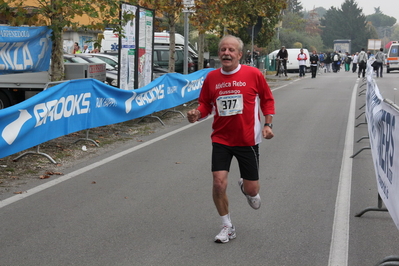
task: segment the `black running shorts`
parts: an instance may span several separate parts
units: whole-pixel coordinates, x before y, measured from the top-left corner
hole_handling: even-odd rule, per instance
[[[212,143],[213,147],[212,152],[212,172],[217,171],[229,171],[231,163],[233,156],[237,159],[240,171],[241,178],[248,180],[259,180],[259,145],[251,146],[228,146],[217,143]]]

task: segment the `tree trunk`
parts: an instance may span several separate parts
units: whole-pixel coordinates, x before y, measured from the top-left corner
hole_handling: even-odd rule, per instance
[[[170,52],[169,62],[169,66],[168,70],[170,73],[175,72],[175,64],[176,60],[175,55],[175,31],[176,33],[175,26],[175,19],[173,13],[169,18],[169,31],[170,45],[169,49],[170,48],[169,52]]]
[[[53,40],[52,46],[51,67],[51,81],[59,81],[64,79],[64,67],[63,52],[62,33],[57,33],[53,32],[53,33],[55,37]]]

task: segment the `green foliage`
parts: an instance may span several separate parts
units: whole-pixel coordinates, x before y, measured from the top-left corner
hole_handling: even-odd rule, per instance
[[[312,10],[304,12],[304,16],[303,17],[304,19],[308,19],[311,12],[315,12],[319,18],[321,18],[326,14],[327,10],[323,7],[317,7]]]
[[[218,45],[220,38],[214,35],[210,35],[208,34],[206,35],[205,36],[205,45],[208,49],[210,56],[217,56],[218,54]]]
[[[291,31],[299,32],[303,32],[305,30],[306,20],[302,18],[299,14],[289,12],[285,14],[284,15],[282,19],[282,27]]]
[[[309,51],[314,50],[321,51],[325,50],[325,48],[322,40],[319,34],[311,35],[303,31],[295,31],[291,29],[282,28],[279,35],[280,39],[281,45],[285,45],[288,48],[307,48]]]
[[[388,16],[384,14],[380,13],[374,13],[376,14],[369,15],[366,17],[367,21],[371,22],[373,26],[377,28],[380,27],[390,27],[394,25],[397,21],[396,18]]]
[[[288,0],[287,3],[287,8],[286,10],[290,13],[295,13],[301,16],[301,17],[303,16],[302,11],[303,8],[300,2],[301,1],[295,0]]]
[[[276,50],[280,49],[282,45],[281,44],[280,40],[276,38],[275,38],[271,40],[268,44],[266,48],[266,50],[267,54],[268,54]]]
[[[262,22],[262,27],[255,39],[255,43],[259,46],[263,46],[270,41],[275,34],[275,26],[279,21],[281,12],[286,6],[286,1],[284,0],[267,1],[253,0],[240,1],[232,0],[226,0],[227,4],[220,6],[220,13],[217,13],[217,18],[213,18],[218,26],[218,27],[227,29],[230,34],[236,35],[242,39],[246,43],[250,42],[251,38],[252,26],[258,22],[258,18],[261,18]]]
[[[393,32],[391,36],[391,40],[394,40],[399,41],[399,25],[395,25],[393,29]]]
[[[292,46],[292,48],[303,48],[303,47],[302,43],[298,42],[295,42]]]
[[[356,2],[353,0],[347,0],[342,4],[340,10],[333,7],[330,8],[321,20],[321,26],[323,31],[321,35],[323,41],[327,48],[332,47],[333,45],[333,41],[337,39],[350,39],[352,42],[352,51],[360,51],[361,48],[366,48],[368,41],[371,37],[371,31],[366,28],[366,18],[362,12],[362,9],[358,7]]]

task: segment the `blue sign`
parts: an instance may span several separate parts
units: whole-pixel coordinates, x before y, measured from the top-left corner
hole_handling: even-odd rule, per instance
[[[52,32],[47,26],[37,27],[22,27],[0,26],[0,74],[6,74],[24,72],[30,71],[33,72],[47,71],[50,65],[50,61],[52,44],[51,37]]]
[[[172,108],[198,98],[202,85],[207,74],[213,69],[207,68],[188,75],[173,73],[166,74],[148,84],[144,87],[134,90],[123,90],[105,84],[93,79],[72,80],[52,87],[16,105],[0,110],[0,158],[14,154],[52,139],[78,131],[126,121],[152,114],[152,113]]]

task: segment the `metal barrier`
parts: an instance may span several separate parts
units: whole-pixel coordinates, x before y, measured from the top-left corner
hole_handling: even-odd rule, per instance
[[[370,145],[362,148],[351,156],[350,157],[350,158],[354,158],[355,157],[360,153],[365,150],[371,149]],[[362,84],[358,87],[360,88],[364,86],[367,85],[367,80],[365,79],[363,79],[363,84]],[[357,127],[364,124],[367,124],[367,118],[365,118],[365,122],[358,123],[355,127]],[[370,138],[367,136],[363,136],[356,142],[360,142],[363,139]],[[363,95],[365,90],[364,88],[358,95],[359,96]],[[360,118],[361,116],[362,115],[366,113],[364,112],[363,112],[357,116],[356,119]],[[363,109],[366,105],[366,103],[359,108],[359,110]]]
[[[269,55],[264,55],[266,56],[262,56],[259,60],[260,60],[259,66],[264,68],[267,71],[275,71],[276,69],[276,58],[274,56],[271,58],[270,59]]]
[[[49,161],[55,164],[56,164],[56,161],[49,155],[40,151],[40,145],[37,145],[36,147],[36,151],[29,151],[22,154],[13,159],[14,162],[18,161],[19,159],[28,155],[38,155],[46,157]],[[49,88],[67,81],[68,80],[64,80],[62,81],[48,82],[44,88],[43,90],[47,90]]]
[[[377,207],[368,207],[356,214],[355,213],[355,217],[360,217],[365,213],[370,211],[387,212],[389,211],[387,209],[382,207],[383,203],[383,202],[378,192],[377,201]],[[365,150],[370,150],[371,146],[370,145],[360,149],[360,150],[353,154],[350,158],[354,158],[355,157],[360,153]],[[366,85],[367,85],[367,79],[362,79],[363,83],[358,87],[361,88]],[[365,122],[358,123],[355,127],[365,124],[367,125],[367,119],[365,116]],[[365,139],[369,139],[369,135],[361,137],[358,141],[357,139],[358,144],[361,140]],[[358,93],[358,96],[365,95],[366,88],[362,90],[362,91]],[[365,112],[362,112],[362,113],[358,115],[356,119],[360,118]],[[364,108],[365,108],[366,104],[364,104],[358,109],[360,110]]]
[[[399,256],[389,256],[385,258],[377,264],[375,265],[378,266],[399,266]]]
[[[356,214],[355,213],[355,217],[360,217],[367,212],[371,211],[384,212],[388,212],[387,208],[383,207],[383,201],[379,193],[377,191],[377,207],[368,207],[364,209]],[[376,264],[376,266],[399,266],[399,256],[388,256]],[[387,99],[383,99],[385,100],[383,101],[387,103],[395,109],[399,111],[399,107],[396,105],[391,101]],[[370,144],[369,146],[361,148],[361,149],[349,158],[353,158],[357,155],[364,150],[368,149],[372,149]],[[364,77],[363,80],[363,84],[362,84],[358,87],[360,88],[364,86],[367,85],[367,81]],[[359,92],[358,96],[365,95],[366,93],[366,89],[364,89]],[[371,137],[368,135],[360,138],[357,142],[359,142],[364,139],[368,139]],[[356,127],[363,124],[367,124],[367,118],[365,118],[365,122],[357,124]],[[357,116],[356,119],[360,118],[366,112],[363,112]],[[366,105],[366,103],[359,108],[359,110],[363,109]]]

